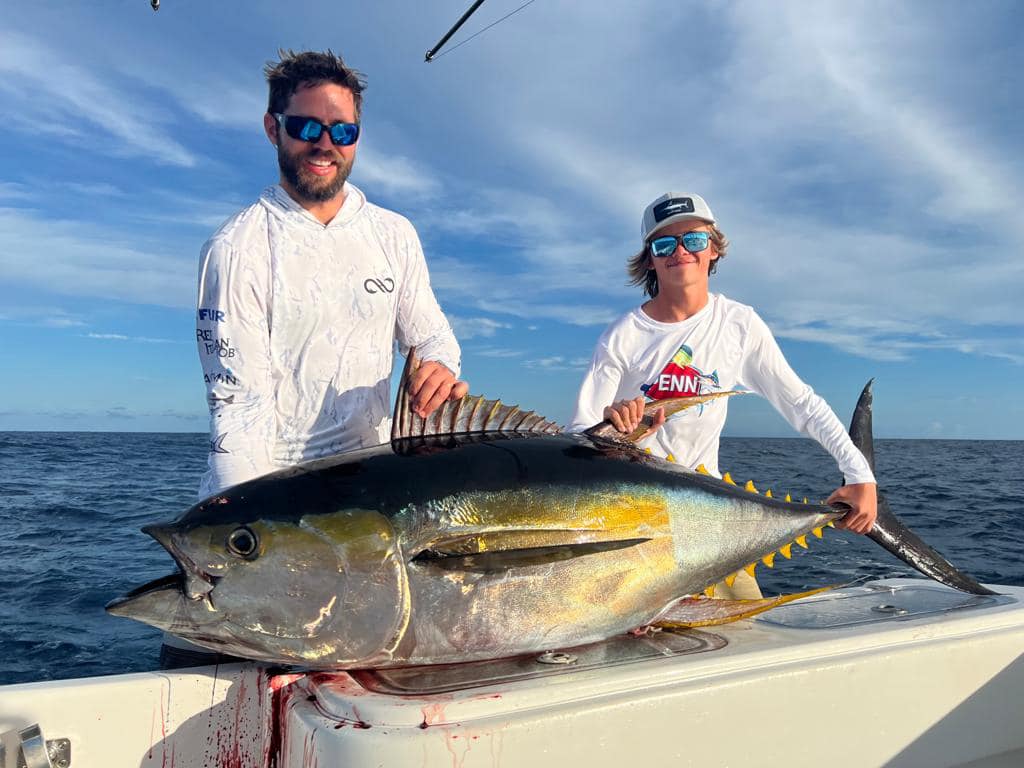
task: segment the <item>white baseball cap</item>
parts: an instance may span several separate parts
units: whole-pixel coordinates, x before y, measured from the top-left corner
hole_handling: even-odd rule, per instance
[[[657,230],[673,222],[688,220],[698,220],[714,224],[715,219],[709,206],[700,196],[690,193],[669,192],[660,196],[647,206],[643,213],[642,224],[642,242],[646,243],[648,238]]]

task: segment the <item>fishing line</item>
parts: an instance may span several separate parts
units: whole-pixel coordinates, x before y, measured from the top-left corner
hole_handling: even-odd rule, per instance
[[[465,39],[445,51],[430,57],[426,59],[427,63],[434,61],[462,46],[489,29],[512,16],[534,2],[536,0],[528,0],[517,8]]]

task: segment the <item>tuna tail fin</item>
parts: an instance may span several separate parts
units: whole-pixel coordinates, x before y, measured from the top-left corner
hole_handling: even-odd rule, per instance
[[[873,528],[867,535],[885,549],[923,574],[951,587],[973,594],[997,594],[954,566],[902,523],[891,510],[885,497],[878,493],[878,516]],[[864,455],[873,471],[875,467],[872,427],[872,379],[865,386],[856,405],[849,430],[851,439]]]
[[[629,435],[625,435],[617,430],[610,421],[603,421],[587,429],[584,433],[590,436],[619,442],[634,443],[641,439],[653,423],[654,412],[661,408],[665,409],[666,418],[670,417],[681,411],[691,407],[703,405],[719,398],[746,393],[743,391],[731,390],[702,395],[660,399],[647,403],[644,408],[644,415],[637,429]]]

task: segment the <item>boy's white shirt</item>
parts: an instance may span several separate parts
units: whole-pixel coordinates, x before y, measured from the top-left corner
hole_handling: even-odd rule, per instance
[[[644,395],[643,386],[650,385],[686,396],[741,388],[766,397],[795,430],[817,441],[834,457],[848,484],[876,481],[868,463],[828,404],[798,377],[786,361],[770,330],[752,308],[711,292],[707,305],[691,317],[676,323],[662,323],[650,317],[639,307],[619,318],[601,335],[579,393],[577,407],[569,431],[581,431],[603,420],[603,409],[616,401]],[[720,475],[718,465],[719,442],[731,398],[721,398],[677,413],[640,446],[659,456],[672,455],[677,462],[692,468],[702,463],[711,474]],[[690,363],[683,366],[668,366],[676,355]]]

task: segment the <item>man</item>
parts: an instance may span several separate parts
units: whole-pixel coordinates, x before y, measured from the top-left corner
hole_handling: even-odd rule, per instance
[[[638,427],[646,400],[700,395],[743,387],[766,397],[796,430],[816,440],[835,458],[847,482],[827,499],[852,507],[837,525],[863,534],[871,530],[877,513],[876,486],[872,470],[826,402],[796,375],[786,361],[768,327],[752,308],[709,291],[709,280],[729,246],[706,202],[696,194],[668,193],[651,202],[642,216],[642,250],[627,263],[632,285],[641,285],[651,299],[614,322],[600,338],[579,394],[577,409],[570,429],[581,430],[608,418],[619,431],[630,433]],[[702,406],[682,411],[667,421],[659,409],[643,443],[654,454],[673,457],[691,469],[701,465],[717,476],[719,439],[726,417],[728,398],[721,398]],[[736,597],[760,597],[756,582],[741,572],[731,593]],[[719,585],[718,596],[729,596],[730,590]]]
[[[424,362],[409,385],[414,407],[424,417],[446,400],[464,396],[467,384],[455,381],[460,367],[460,348],[432,292],[420,244],[413,226],[402,216],[369,203],[359,189],[347,182],[357,152],[364,80],[333,53],[281,51],[281,61],[268,64],[269,104],[263,123],[267,137],[276,148],[281,182],[264,190],[258,201],[230,218],[203,247],[199,275],[197,339],[211,414],[209,468],[201,482],[200,497],[291,464],[387,441],[390,435],[390,383],[396,339],[404,353],[414,345]],[[208,658],[166,658],[161,663],[204,663]]]
[[[356,155],[364,80],[331,52],[282,53],[281,61],[266,67],[270,96],[263,127],[278,156],[281,183],[264,190],[257,202],[229,219],[204,247],[200,265],[197,338],[211,412],[210,464],[201,486],[201,496],[284,466],[385,441],[389,438],[390,386],[395,338],[404,350],[415,345],[426,362],[413,383],[414,407],[425,415],[447,398],[459,398],[467,388],[454,380],[460,368],[460,349],[430,287],[427,269],[415,230],[405,218],[367,202],[363,193],[347,181]]]

